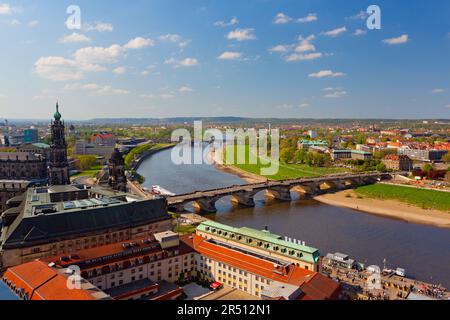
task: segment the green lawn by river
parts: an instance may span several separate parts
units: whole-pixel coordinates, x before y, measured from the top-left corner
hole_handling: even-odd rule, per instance
[[[401,186],[384,184],[376,184],[360,187],[355,190],[359,195],[371,198],[380,199],[390,199],[397,200],[426,209],[435,209],[443,211],[450,211],[450,193],[448,192],[439,191],[424,189]]]
[[[273,180],[279,180],[303,178],[307,178],[318,177],[331,174],[335,174],[348,172],[348,169],[339,168],[333,167],[314,167],[304,164],[288,164],[279,162],[279,168],[278,173],[273,175],[265,176],[266,177]],[[249,146],[235,146],[235,161],[231,165],[232,165],[240,169],[257,175],[261,175],[261,168],[269,168],[269,165],[262,163],[260,157],[258,157],[258,164],[249,164]],[[246,164],[238,164],[237,157],[238,152],[245,152],[246,156]],[[230,165],[229,163],[226,165]]]

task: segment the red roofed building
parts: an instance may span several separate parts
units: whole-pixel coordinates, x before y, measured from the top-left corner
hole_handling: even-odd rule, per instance
[[[116,143],[116,138],[114,134],[108,133],[96,133],[91,135],[91,143],[98,145],[103,145],[114,146]]]
[[[243,249],[238,246],[222,243],[212,239],[208,240],[197,235],[184,240],[200,254],[200,260],[197,266],[197,270],[203,278],[212,282],[217,281],[234,288],[264,299],[284,298],[285,299],[294,297],[295,300],[324,300],[337,299],[340,292],[340,284],[316,272],[303,269],[292,264]],[[286,296],[277,296],[283,292],[289,292]]]
[[[111,298],[96,287],[89,283],[81,281],[80,288],[69,289],[68,284],[69,278],[72,274],[66,273],[66,269],[57,270],[46,263],[42,261],[38,260],[16,266],[8,269],[2,276],[2,280],[16,295],[25,300],[100,300],[98,299],[106,300]]]
[[[236,243],[222,241],[197,235],[179,237],[176,233],[169,231],[155,234],[151,237],[141,238],[78,251],[70,255],[47,258],[13,267],[6,271],[3,281],[21,298],[29,300],[69,300],[102,299],[126,300],[133,299],[158,300],[176,299],[183,294],[183,290],[173,283],[179,281],[188,281],[196,279],[205,280],[211,283],[217,282],[256,297],[269,300],[329,300],[338,299],[341,291],[340,284],[314,271],[299,267],[293,262],[267,252],[258,252]],[[72,290],[68,287],[68,280],[72,273],[68,270],[76,270],[81,284],[81,288]]]

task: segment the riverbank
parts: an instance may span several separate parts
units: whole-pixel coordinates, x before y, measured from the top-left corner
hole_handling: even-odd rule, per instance
[[[227,166],[216,163],[215,164],[215,168],[219,170],[226,173],[232,174],[237,176],[248,183],[256,183],[267,182],[268,180],[269,179],[263,177],[246,171],[236,167],[232,166]]]
[[[349,208],[350,209],[401,220],[413,223],[424,224],[444,228],[450,228],[450,214],[439,210],[424,209],[395,200],[382,200],[360,197],[354,190],[347,190],[332,194],[328,194],[315,197],[315,200],[329,205]]]
[[[257,183],[266,182],[269,180],[262,176],[246,171],[234,166],[220,164],[217,160],[219,159],[223,159],[223,154],[213,149],[210,149],[207,155],[207,158],[210,163],[213,163],[215,168],[220,171],[226,173],[238,176],[240,178],[248,183]]]

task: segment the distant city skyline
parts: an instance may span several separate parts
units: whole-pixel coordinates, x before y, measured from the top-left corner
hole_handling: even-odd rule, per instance
[[[166,0],[122,2],[90,1],[44,1],[34,2],[0,0],[0,37],[3,41],[0,63],[0,119],[48,119],[59,100],[64,119],[83,120],[98,118],[143,118],[231,116],[257,118],[341,118],[450,119],[450,22],[448,18],[450,4],[447,0],[425,1],[337,1],[289,0],[285,1],[251,0],[230,5],[229,0],[212,1],[200,0],[184,1]],[[370,30],[366,28],[367,6],[377,4],[381,8],[382,30]],[[73,3],[81,8],[81,29],[70,30],[65,24],[69,16],[65,10]]]

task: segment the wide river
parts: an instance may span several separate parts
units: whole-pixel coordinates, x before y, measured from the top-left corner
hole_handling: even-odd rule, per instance
[[[261,192],[256,197],[256,207],[247,209],[234,208],[226,197],[217,202],[218,213],[206,217],[219,222],[234,226],[244,226],[261,229],[267,226],[274,233],[304,241],[310,246],[318,248],[323,256],[329,252],[342,252],[348,254],[353,258],[368,265],[375,264],[383,267],[383,259],[386,259],[387,267],[405,267],[408,276],[432,283],[440,283],[450,289],[450,230],[396,220],[359,212],[354,210],[326,205],[315,201],[272,202],[266,203]],[[184,193],[246,183],[239,177],[219,171],[214,167],[206,164],[196,165],[175,165],[171,160],[172,150],[165,150],[144,161],[138,170],[146,179],[144,186],[158,185],[175,193]]]

